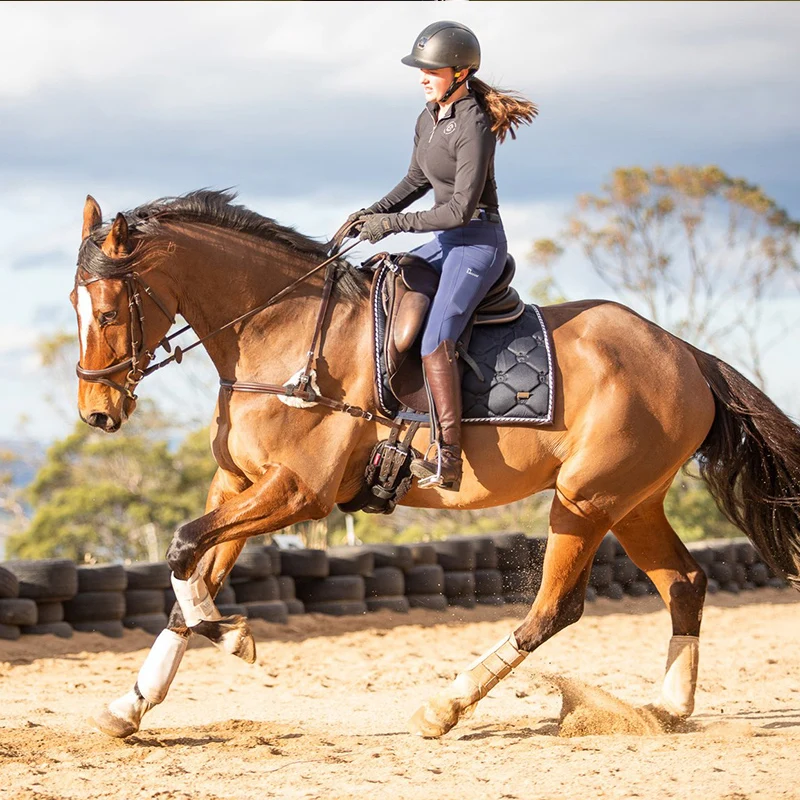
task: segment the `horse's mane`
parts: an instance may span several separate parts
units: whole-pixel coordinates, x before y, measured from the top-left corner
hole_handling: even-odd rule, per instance
[[[123,213],[131,232],[140,238],[139,244],[130,255],[117,258],[108,257],[100,248],[110,230],[112,223],[108,222],[96,227],[82,244],[79,253],[78,266],[93,275],[101,277],[117,277],[130,271],[143,254],[147,239],[161,232],[164,222],[205,224],[233,231],[251,235],[322,262],[328,257],[325,244],[302,234],[291,227],[285,226],[242,205],[234,203],[236,192],[201,189],[176,197],[163,197]],[[366,273],[356,269],[343,258],[336,262],[337,272],[336,290],[344,298],[353,300],[366,296],[370,290]]]

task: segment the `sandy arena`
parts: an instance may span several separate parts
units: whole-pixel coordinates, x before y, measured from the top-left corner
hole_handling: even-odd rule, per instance
[[[670,630],[668,616],[657,599],[595,602],[580,622],[545,645],[480,704],[476,713],[441,740],[423,740],[406,733],[406,719],[422,701],[516,624],[508,609],[370,615],[365,618],[295,617],[289,626],[253,625],[259,647],[257,664],[250,666],[199,643],[191,647],[166,702],[146,716],[141,733],[124,741],[108,739],[85,722],[94,710],[129,689],[153,637],[134,631],[115,641],[93,634],[77,634],[71,641],[45,637],[0,643],[0,797],[24,800],[59,798],[316,798],[467,799],[476,798],[690,798],[740,800],[747,798],[800,798],[800,595],[790,591],[763,590],[738,596],[710,597],[703,626],[699,688],[695,715],[683,731],[663,732],[651,717],[633,708],[648,703],[661,676]],[[563,693],[571,712],[561,721]]]

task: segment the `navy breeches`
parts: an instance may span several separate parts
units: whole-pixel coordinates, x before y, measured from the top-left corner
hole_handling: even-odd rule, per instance
[[[502,224],[476,219],[462,227],[436,233],[433,240],[410,252],[427,260],[440,275],[440,282],[429,311],[422,337],[422,356],[429,355],[444,341],[450,339],[457,341],[465,329],[478,304],[501,275],[507,259],[507,243]]]

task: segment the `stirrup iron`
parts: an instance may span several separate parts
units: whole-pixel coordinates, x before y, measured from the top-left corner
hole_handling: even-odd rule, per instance
[[[418,478],[418,488],[425,488],[435,486],[443,486],[442,475],[442,457],[440,444],[435,441],[430,443],[422,461],[428,461],[431,448],[436,447],[436,472],[423,478]]]

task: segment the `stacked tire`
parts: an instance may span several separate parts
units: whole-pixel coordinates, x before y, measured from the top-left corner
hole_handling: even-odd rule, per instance
[[[475,594],[477,604],[482,605],[500,606],[505,604],[505,598],[503,592],[503,576],[498,567],[497,549],[492,537],[476,537],[472,540],[475,548]]]
[[[369,612],[385,610],[402,613],[408,613],[409,603],[405,595],[405,582],[403,566],[408,566],[410,562],[409,554],[405,553],[406,548],[379,552],[377,558],[380,565],[376,567],[376,553],[368,547],[335,547],[328,550],[330,576],[360,575],[364,581],[366,607]]]
[[[19,598],[19,581],[16,575],[10,570],[0,567],[0,640],[15,640],[20,638],[22,626],[35,626],[38,620],[37,611],[37,604],[32,598]]]
[[[444,593],[445,589],[445,577],[443,568],[439,565],[436,550],[433,544],[429,543],[409,544],[408,549],[411,555],[411,565],[405,572],[405,590],[410,607],[438,611],[446,610],[448,606],[448,600]]]
[[[541,564],[535,564],[531,557],[532,546],[524,533],[515,532],[493,534],[491,538],[496,548],[497,568],[502,572],[502,586],[505,603],[529,605],[533,602],[541,582]]]
[[[688,547],[692,555],[707,575],[708,581],[707,591],[712,594],[721,591],[737,593],[763,587],[783,588],[787,583],[775,574],[749,541],[743,540],[722,541],[718,540],[693,544]]]
[[[134,629],[141,629],[153,635],[157,635],[167,626],[169,613],[174,603],[174,597],[171,586],[171,570],[165,561],[156,562],[135,562],[124,567],[124,586],[125,612],[122,623],[125,628]]]
[[[622,585],[616,581],[614,569],[618,557],[624,556],[624,552],[617,542],[616,538],[611,534],[607,534],[601,542],[595,554],[590,573],[587,593],[596,597],[603,597],[614,600],[621,600],[625,594]]]
[[[236,606],[231,607],[218,600],[217,606],[220,612],[224,616],[240,613],[250,618],[277,623],[286,623],[288,619],[288,610],[286,602],[282,600],[278,576],[281,566],[280,554],[275,548],[260,546],[245,546],[230,574],[229,582],[234,593]]]
[[[280,550],[281,566],[281,574],[294,578],[296,596],[303,602],[306,613],[318,613],[336,616],[359,615],[366,613],[364,577],[358,574],[344,574],[330,575],[330,567],[327,554],[324,550],[306,549]]]
[[[6,592],[13,587],[13,581],[17,582],[17,595],[0,602],[4,609],[0,616],[0,624],[5,632],[4,638],[16,638],[20,633],[40,635],[51,634],[66,638],[72,637],[72,627],[64,621],[65,609],[64,603],[74,598],[78,591],[77,574],[74,563],[65,559],[46,559],[42,560],[24,560],[5,562],[5,571],[14,577],[0,582],[5,585]],[[19,628],[16,633],[5,628]]]
[[[78,631],[100,633],[111,638],[121,638],[124,631],[123,622],[126,612],[125,592],[127,587],[127,577],[124,568],[120,565],[82,565],[77,568],[78,593],[69,601],[64,604],[66,620]]]
[[[464,538],[456,538],[447,540],[432,542],[437,557],[437,561],[444,573],[444,592],[448,605],[463,608],[474,608],[476,604],[476,578],[475,574],[476,560],[476,547],[473,540]]]

